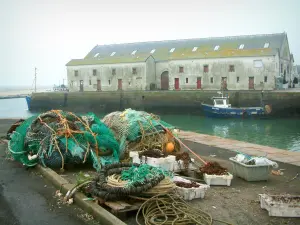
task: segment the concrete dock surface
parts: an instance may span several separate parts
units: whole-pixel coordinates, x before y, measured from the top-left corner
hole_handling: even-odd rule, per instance
[[[186,140],[210,146],[226,149],[232,151],[238,151],[247,154],[255,156],[266,156],[268,159],[273,160],[280,162],[287,163],[298,166],[300,166],[300,152],[294,152],[271,147],[254,144],[235,140],[222,138],[220,137],[203,134],[193,132],[183,131],[179,131],[179,137]]]
[[[269,181],[249,182],[234,176],[230,187],[224,186],[211,186],[207,191],[204,199],[190,201],[191,204],[211,214],[213,218],[239,225],[281,225],[285,224],[294,225],[300,224],[300,218],[289,218],[269,217],[267,211],[260,208],[258,194],[283,194],[300,195],[300,178],[293,179],[300,171],[300,167],[295,164],[296,160],[292,160],[288,163],[281,161],[286,160],[279,157],[277,161],[280,169],[284,169],[282,176],[270,175]],[[49,188],[52,186],[35,175],[31,175],[30,170],[26,170],[17,162],[13,162],[5,159],[5,154],[6,146],[0,143],[1,160],[0,173],[1,186],[0,191],[0,201],[2,205],[0,207],[0,224],[63,224],[84,224],[75,218],[75,214],[70,207],[64,214],[64,209],[59,209],[58,211],[50,212],[51,206],[46,204],[54,194],[55,188],[48,189],[44,188],[44,184]],[[265,146],[253,145],[247,143],[224,139],[207,135],[197,134],[190,132],[179,131],[179,134],[185,144],[191,149],[207,161],[217,161],[224,167],[231,171],[231,164],[228,159],[237,153],[231,150],[245,151],[249,154],[254,155],[262,155],[266,152],[272,152],[267,155],[275,157],[285,152],[290,157],[290,152],[283,150],[271,148]],[[0,137],[5,135],[9,127],[16,120],[0,120]],[[68,180],[75,180],[76,173],[80,171],[87,172],[80,168],[73,168],[65,171],[63,177],[70,176]],[[123,219],[126,224],[136,225],[134,216]],[[32,213],[29,219],[28,215],[34,207],[38,207],[38,213]],[[6,215],[13,219],[7,223],[1,223],[7,220]],[[30,200],[33,202],[27,208],[25,203]],[[95,171],[92,167],[87,171]],[[43,220],[43,216],[47,218],[47,222]],[[214,222],[216,225],[221,223]],[[33,221],[38,223],[31,223]],[[20,201],[24,202],[19,204]]]

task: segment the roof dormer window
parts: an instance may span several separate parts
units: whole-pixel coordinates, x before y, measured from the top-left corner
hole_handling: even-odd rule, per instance
[[[244,49],[244,44],[241,44],[239,47],[240,51],[242,49]]]
[[[264,45],[264,48],[268,48],[269,47],[269,43],[267,41]]]

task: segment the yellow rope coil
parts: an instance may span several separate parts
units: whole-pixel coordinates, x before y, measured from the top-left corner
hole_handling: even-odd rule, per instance
[[[154,195],[160,193],[168,193],[172,191],[176,186],[174,182],[168,177],[167,177],[163,180],[157,185],[151,189],[145,192],[145,194]],[[114,174],[107,177],[107,184],[113,187],[123,187],[127,185],[128,181],[125,181],[121,180],[121,176],[117,174]]]

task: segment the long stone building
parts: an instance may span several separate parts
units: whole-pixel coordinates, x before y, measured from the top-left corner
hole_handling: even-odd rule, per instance
[[[272,90],[282,88],[283,84],[290,82],[293,63],[293,55],[291,55],[286,32],[277,34],[251,35],[228,37],[206,38],[180,40],[104,45],[97,45],[82,59],[74,59],[67,63],[68,84],[70,91],[105,91],[128,90],[217,90],[224,88],[231,90]]]

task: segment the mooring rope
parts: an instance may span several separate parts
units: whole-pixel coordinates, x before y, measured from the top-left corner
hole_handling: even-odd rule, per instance
[[[139,209],[136,215],[136,221],[138,225],[143,225],[141,224],[150,225],[162,225],[160,224],[169,225],[190,225],[194,224],[201,225],[212,225],[214,220],[211,216],[210,214],[203,211],[199,208],[196,208],[190,205],[181,198],[181,197],[174,193],[175,194],[159,194],[154,196],[143,203]],[[142,214],[144,222],[140,224],[139,220],[140,214]],[[226,224],[231,224],[226,222],[218,220],[215,220],[216,221]]]

